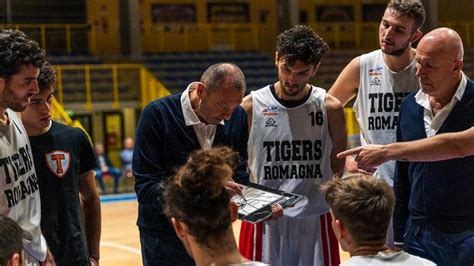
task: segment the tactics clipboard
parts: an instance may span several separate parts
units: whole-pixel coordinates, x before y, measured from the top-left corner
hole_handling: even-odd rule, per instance
[[[300,200],[303,196],[267,187],[254,183],[250,183],[245,185],[241,185],[243,188],[243,198],[238,195],[235,196],[231,199],[239,206],[238,211],[238,219],[253,223],[258,223],[268,218],[272,215],[271,206],[276,203],[280,204],[283,208],[290,207]]]

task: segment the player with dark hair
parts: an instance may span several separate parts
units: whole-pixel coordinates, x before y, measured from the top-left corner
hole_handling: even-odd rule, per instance
[[[16,222],[9,218],[5,216],[0,214],[0,265],[5,265],[14,266],[23,265],[22,252],[23,247],[22,236],[22,230]]]
[[[41,215],[41,209],[40,194],[38,186],[38,179],[36,175],[30,145],[26,131],[17,112],[23,111],[29,103],[31,97],[39,92],[37,80],[41,67],[45,60],[45,54],[36,42],[31,40],[23,33],[17,30],[0,30],[0,37],[0,162],[0,213],[13,219],[30,235],[32,239],[25,239],[25,261],[30,264],[37,265],[41,262],[54,260],[48,255],[46,241],[42,235],[40,227]]]
[[[278,35],[275,64],[278,69],[278,81],[246,96],[242,104],[247,113],[250,132],[248,146],[249,158],[248,162],[252,181],[268,187],[305,196],[305,200],[299,202],[293,207],[283,210],[283,217],[265,222],[256,226],[243,222],[239,248],[246,257],[275,265],[339,265],[339,247],[330,227],[329,208],[319,190],[319,185],[333,177],[342,175],[344,161],[336,158],[337,153],[346,148],[347,140],[343,108],[337,99],[326,93],[324,89],[308,84],[309,80],[316,74],[322,58],[328,49],[327,44],[308,26],[298,25]],[[273,205],[273,214],[281,215],[281,205]]]
[[[230,180],[239,161],[239,154],[228,148],[222,147],[196,151],[191,154],[186,164],[180,167],[177,173],[167,185],[164,192],[165,204],[165,213],[171,220],[177,235],[183,243],[186,249],[197,265],[264,265],[257,262],[250,262],[239,253],[234,236],[231,223],[237,218],[237,205],[230,200],[231,196],[225,189],[224,183]]]
[[[32,96],[29,105],[22,113],[22,120],[30,140],[41,193],[41,227],[49,247],[56,260],[56,265],[97,265],[99,260],[99,245],[101,225],[100,202],[96,188],[94,175],[95,159],[90,140],[82,129],[71,127],[51,120],[51,111],[56,79],[56,72],[47,62],[42,66],[38,80],[40,92]]]
[[[200,81],[191,83],[184,92],[151,102],[143,111],[138,125],[132,167],[135,178],[135,188],[139,204],[138,224],[140,233],[143,261],[143,265],[195,265],[174,231],[169,221],[163,213],[159,201],[162,197],[162,183],[174,174],[175,169],[186,162],[187,156],[192,152],[199,149],[206,149],[215,146],[228,146],[239,152],[242,160],[235,173],[234,180],[240,182],[248,182],[248,175],[246,171],[247,146],[247,128],[245,111],[240,107],[245,90],[245,78],[242,72],[236,65],[229,63],[219,63],[209,67],[203,74]],[[225,186],[231,191],[240,192],[241,188],[238,184],[228,181]]]

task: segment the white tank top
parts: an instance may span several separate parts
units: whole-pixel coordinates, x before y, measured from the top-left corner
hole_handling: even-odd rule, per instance
[[[252,181],[262,185],[288,192],[296,193],[305,197],[293,207],[285,209],[284,216],[299,217],[325,213],[329,210],[323,195],[319,190],[319,185],[330,179],[332,174],[330,155],[332,150],[332,143],[328,129],[325,102],[326,92],[322,89],[313,86],[310,97],[305,103],[296,107],[288,108],[280,104],[273,96],[269,85],[259,90],[251,92],[253,104],[253,117],[248,144],[250,177]]]
[[[24,237],[23,242],[25,250],[36,259],[40,261],[44,261],[47,249],[45,240],[41,234],[40,226],[41,216],[39,187],[31,153],[31,146],[27,134],[19,117],[15,112],[7,109],[7,112],[10,122],[8,126],[0,125],[0,209],[0,213],[9,217],[16,221],[23,230],[28,233]]]
[[[407,94],[420,88],[418,79],[415,75],[416,71],[416,61],[414,60],[404,69],[398,72],[391,71],[385,64],[383,60],[383,55],[381,50],[377,50],[360,56],[360,81],[358,94],[353,107],[361,130],[360,136],[362,145],[371,144],[386,144],[396,142],[396,130],[398,122],[398,118],[399,108],[402,100]],[[389,185],[393,186],[394,171],[395,161],[389,161],[378,167],[375,176],[386,181]]]

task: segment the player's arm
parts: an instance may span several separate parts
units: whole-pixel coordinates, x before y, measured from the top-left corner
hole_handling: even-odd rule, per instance
[[[101,214],[100,201],[99,196],[96,189],[95,178],[94,170],[90,170],[83,174],[79,176],[79,189],[80,197],[83,207],[85,225],[86,237],[90,260],[95,260],[97,266],[99,261],[100,255],[99,248],[100,244],[101,228]]]
[[[345,67],[339,75],[335,82],[329,90],[328,93],[332,95],[341,102],[344,107],[349,101],[357,94],[360,80],[360,57],[356,57]]]
[[[337,158],[337,154],[346,149],[347,147],[347,136],[344,111],[342,104],[334,97],[328,94],[326,96],[326,105],[329,131],[333,145],[331,153],[331,166],[333,173],[339,177],[341,177],[343,173],[344,169],[345,159]]]
[[[358,89],[360,85],[360,57],[356,57],[345,67],[339,75],[332,87],[329,89],[328,93],[332,95],[341,102],[344,107],[351,99],[357,95]],[[357,163],[355,162],[353,157],[348,157],[346,160],[346,170],[350,172],[358,172],[361,170],[357,167]]]
[[[356,155],[358,163],[361,168],[375,167],[389,160],[410,161],[432,161],[445,160],[464,157],[474,155],[474,127],[461,132],[440,134],[432,137],[414,141],[393,143],[385,145],[368,145],[352,149],[341,153],[337,157],[342,157],[350,155]]]
[[[245,111],[247,114],[247,118],[248,128],[249,134],[251,128],[253,116],[253,103],[251,94],[248,94],[248,95],[244,97],[242,101],[241,106]]]

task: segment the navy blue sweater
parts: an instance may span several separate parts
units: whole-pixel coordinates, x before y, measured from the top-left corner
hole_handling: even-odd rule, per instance
[[[474,155],[469,157],[433,162],[397,162],[394,184],[394,189],[396,196],[396,204],[394,214],[394,236],[396,242],[402,242],[408,217],[434,226],[443,233],[459,233],[474,228]],[[424,127],[423,116],[423,108],[415,102],[414,96],[417,92],[413,92],[404,99],[401,106],[399,117],[399,125],[397,131],[397,141],[408,141],[420,139],[427,137]],[[461,101],[457,103],[437,133],[438,134],[461,131],[474,126],[474,86],[472,81],[468,80],[465,92]]]
[[[133,170],[135,178],[135,189],[139,203],[138,226],[147,229],[174,232],[168,220],[162,212],[161,199],[163,190],[161,185],[176,171],[178,167],[185,163],[189,154],[195,150],[200,149],[200,145],[192,125],[186,127],[180,100],[182,94],[176,94],[168,97],[156,100],[147,105],[141,115],[136,135],[136,143],[133,158]],[[239,105],[233,113],[231,119],[223,125],[218,124],[213,146],[228,146],[239,152],[242,160],[234,178],[235,182],[248,183],[247,164],[247,146],[248,134],[247,115]]]

